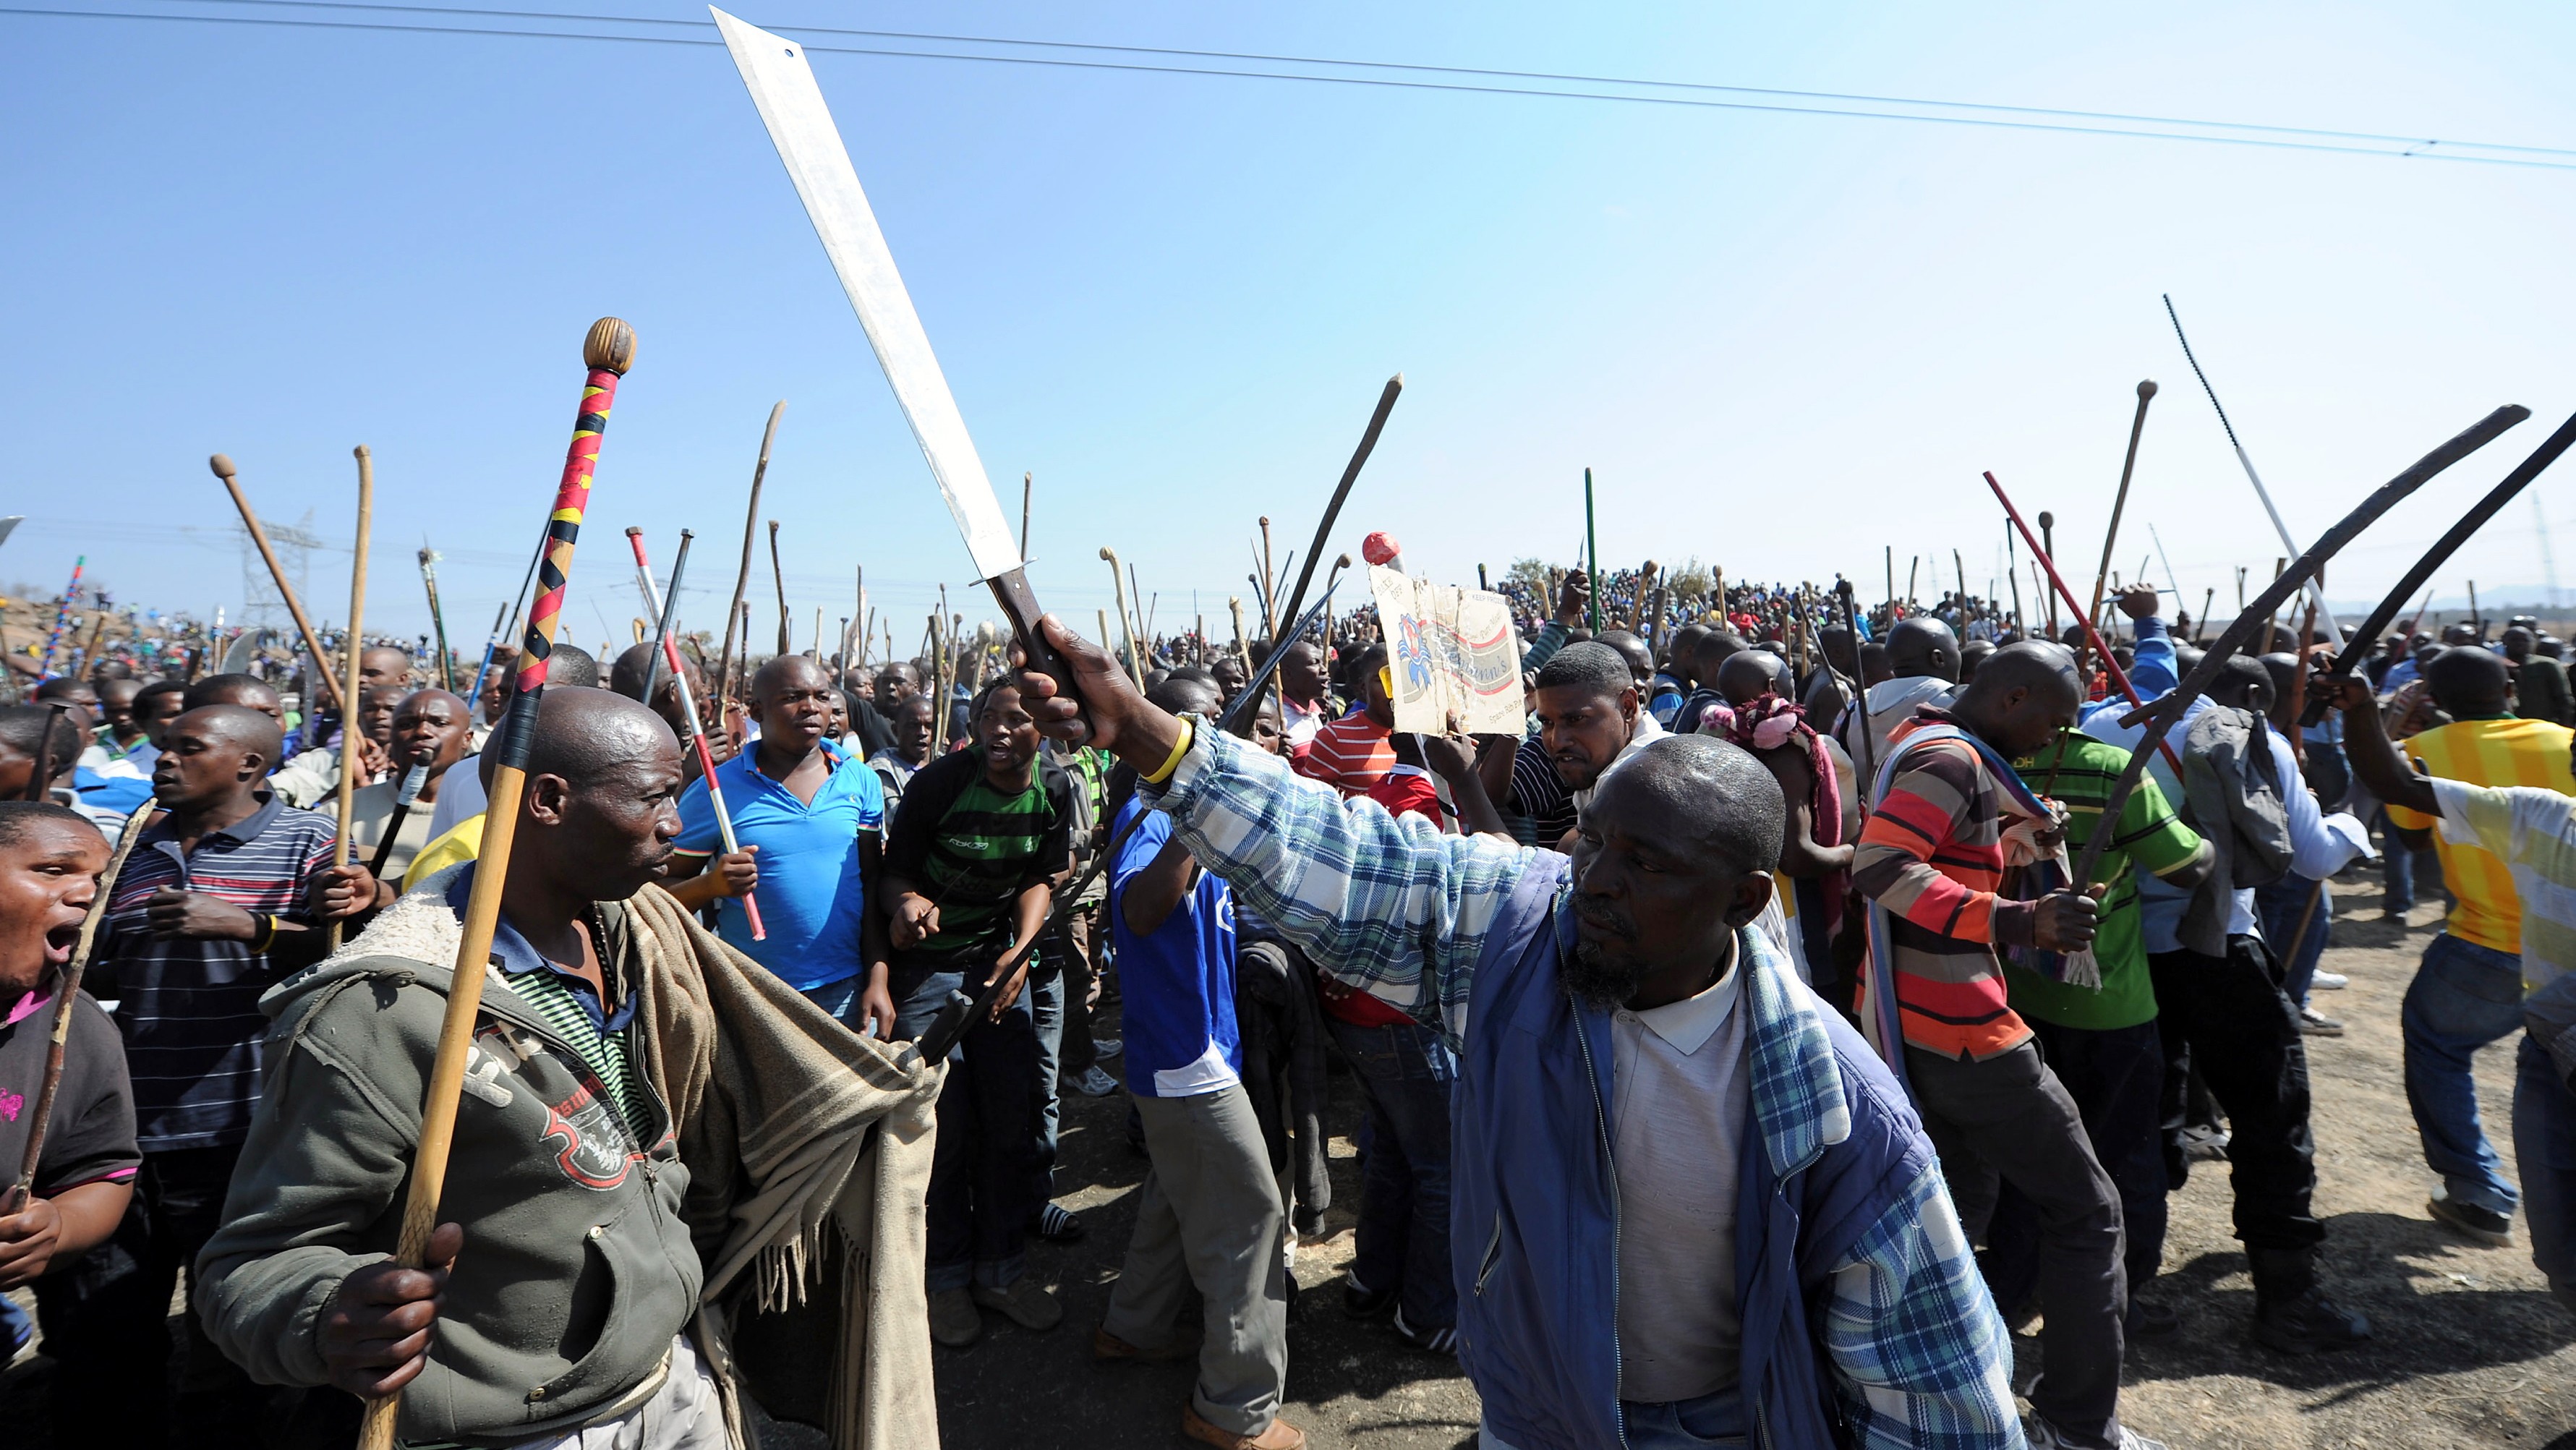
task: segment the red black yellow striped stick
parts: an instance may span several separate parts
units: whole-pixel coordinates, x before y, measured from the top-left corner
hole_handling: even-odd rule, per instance
[[[636,338],[627,323],[612,317],[594,323],[584,343],[584,361],[590,372],[548,526],[538,577],[540,593],[530,613],[517,666],[513,694],[495,742],[501,754],[489,789],[487,820],[424,1104],[419,1144],[397,1247],[396,1261],[409,1268],[424,1267],[454,1136],[461,1088],[504,888],[547,669],[598,451],[620,378],[631,366]],[[359,1439],[360,1450],[393,1450],[400,1392],[368,1401]]]

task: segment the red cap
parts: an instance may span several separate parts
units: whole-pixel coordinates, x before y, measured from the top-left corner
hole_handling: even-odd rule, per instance
[[[1375,531],[1365,537],[1362,544],[1362,553],[1365,560],[1372,565],[1383,566],[1399,556],[1400,546],[1397,540],[1385,531]]]

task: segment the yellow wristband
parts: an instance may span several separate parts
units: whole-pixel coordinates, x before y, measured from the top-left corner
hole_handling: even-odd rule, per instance
[[[1172,776],[1193,742],[1195,728],[1191,718],[1184,716],[1179,719],[1180,730],[1170,755],[1157,769],[1141,778],[1146,784],[1160,786]]]

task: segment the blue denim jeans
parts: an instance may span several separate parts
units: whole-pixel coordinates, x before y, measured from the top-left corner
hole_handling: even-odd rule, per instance
[[[1651,1403],[1623,1401],[1624,1443],[1631,1450],[1736,1450],[1749,1444],[1749,1416],[1737,1386],[1685,1401]],[[1509,1443],[1480,1426],[1478,1450],[1516,1450]]]
[[[1456,1294],[1450,1254],[1450,1091],[1457,1074],[1456,1060],[1429,1029],[1411,1023],[1364,1027],[1326,1017],[1327,1027],[1360,1079],[1370,1105],[1362,1136],[1362,1193],[1352,1274],[1371,1293],[1400,1285],[1398,1302],[1406,1327],[1421,1332],[1456,1324]]]
[[[2514,1108],[2514,1136],[2535,1265],[2545,1274],[2556,1297],[2576,1310],[2576,1096],[2546,1050],[2527,1035],[2519,1043]]]
[[[869,976],[863,971],[842,980],[807,989],[800,989],[800,994],[855,1032],[865,1033],[860,1002]]]
[[[1027,990],[1036,1034],[1037,1064],[1032,1083],[1033,1138],[1031,1148],[1031,1209],[1054,1198],[1060,1122],[1059,1077],[1066,1029],[1065,976],[1042,961],[1043,977],[1033,975]]]
[[[1027,1221],[1037,1205],[1030,1199],[1035,1122],[1033,1085],[1039,1065],[1031,996],[1025,989],[998,1022],[976,1022],[953,1050],[937,1109],[937,1138],[927,1200],[927,1291],[1006,1286],[1023,1276]],[[917,1038],[964,979],[959,972],[928,972],[897,966],[890,981],[900,1039]]]
[[[2520,957],[2465,941],[2445,931],[2431,941],[2401,1006],[2405,1088],[2429,1166],[2442,1177],[2451,1199],[2502,1214],[2513,1213],[2520,1195],[2500,1173],[2500,1160],[2482,1129],[2471,1063],[2475,1052],[2522,1028]]]

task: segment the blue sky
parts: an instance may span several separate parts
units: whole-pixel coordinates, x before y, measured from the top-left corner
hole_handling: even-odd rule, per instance
[[[1256,514],[1301,546],[1387,375],[1409,384],[1332,547],[1390,528],[1416,570],[1458,580],[1526,553],[1566,559],[1580,535],[1580,470],[1597,470],[1605,560],[1703,558],[1742,578],[1875,576],[1884,545],[1993,577],[2002,525],[1977,476],[1993,468],[2027,511],[2055,510],[2064,555],[2090,577],[2140,377],[2159,380],[2117,567],[2131,573],[2159,529],[2190,603],[2278,553],[2156,301],[2168,290],[2294,530],[2313,535],[2375,483],[2501,401],[2536,417],[2397,512],[2333,571],[2337,598],[2373,598],[2458,511],[2576,405],[2576,279],[2564,264],[2576,172],[1741,112],[817,53],[816,69],[1008,513],[1023,469],[1037,474],[1032,578],[1048,603],[1082,622],[1110,598],[1099,546],[1114,545],[1158,595],[1157,626],[1244,594]],[[558,472],[591,318],[624,315],[642,341],[608,436],[567,620],[584,645],[637,611],[621,528],[640,523],[665,559],[682,525],[699,531],[684,611],[713,624],[740,545],[744,487],[768,405],[788,399],[762,512],[779,520],[798,638],[848,612],[853,565],[908,651],[940,582],[973,614],[967,559],[736,74],[720,49],[0,16],[0,327],[2,511],[31,516],[0,554],[0,578],[55,586],[78,551],[123,599],[202,611],[241,596],[228,504],[203,459],[228,451],[265,516],[348,537],[354,442],[379,461],[374,626],[423,625],[411,551],[438,546],[452,634],[475,639],[516,581]],[[2576,146],[2570,11],[2545,7],[1793,7],[849,5],[783,0],[744,18],[791,32],[799,23],[1586,72]],[[2445,571],[2445,595],[2542,580],[2532,509],[2517,506]],[[2576,474],[2537,485],[2576,582]],[[343,564],[315,559],[313,612],[345,614]],[[309,11],[135,0],[96,8],[245,16]],[[616,13],[703,19],[693,5],[619,0]],[[763,557],[751,591],[763,640],[776,624]]]

